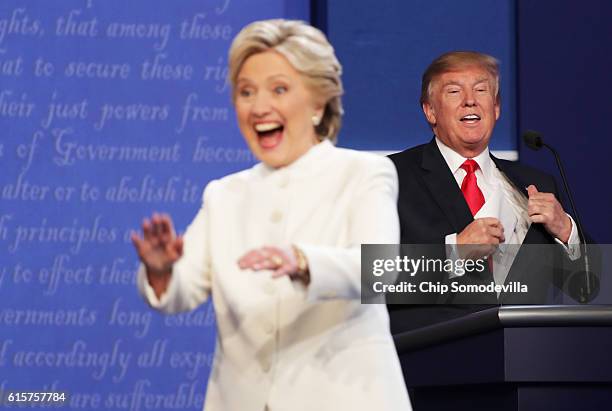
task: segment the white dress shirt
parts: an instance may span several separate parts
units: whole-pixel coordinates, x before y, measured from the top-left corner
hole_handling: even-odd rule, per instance
[[[504,227],[505,244],[509,247],[499,247],[498,251],[493,256],[493,276],[496,284],[503,284],[518,251],[519,246],[523,241],[530,227],[531,223],[528,213],[528,199],[514,187],[512,183],[497,167],[490,157],[489,147],[472,159],[478,163],[479,167],[475,172],[478,186],[482,192],[485,199],[485,204],[473,218],[492,217],[498,218]],[[435,141],[441,153],[453,175],[460,188],[467,173],[461,166],[467,159],[448,147],[436,137]],[[571,233],[567,245],[555,237],[556,242],[562,246],[572,261],[580,258],[580,249],[576,226],[572,218],[568,215],[572,225]],[[444,238],[447,245],[457,244],[457,233],[450,233]],[[494,200],[496,204],[494,207],[488,207]],[[454,273],[449,273],[451,278],[458,275]],[[452,257],[457,258],[456,253],[452,253]]]

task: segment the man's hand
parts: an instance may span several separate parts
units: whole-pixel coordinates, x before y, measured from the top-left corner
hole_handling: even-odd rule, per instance
[[[528,213],[530,218],[533,223],[539,223],[543,224],[545,229],[552,235],[564,243],[568,243],[572,228],[572,224],[570,219],[563,209],[560,203],[552,193],[547,193],[539,192],[533,184],[527,187],[529,199],[528,202]]]
[[[498,219],[489,217],[476,219],[457,235],[457,244],[463,246],[459,248],[461,256],[471,258],[478,258],[492,254],[496,251],[496,246],[505,241],[503,225]],[[473,247],[467,247],[464,245],[473,245]]]

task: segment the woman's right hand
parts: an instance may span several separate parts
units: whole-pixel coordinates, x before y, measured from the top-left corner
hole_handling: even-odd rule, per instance
[[[175,234],[171,218],[166,214],[160,214],[154,213],[150,219],[144,219],[142,225],[143,237],[140,237],[137,233],[133,232],[131,238],[139,257],[147,269],[147,273],[151,282],[152,276],[157,277],[169,277],[171,273],[173,264],[182,256],[183,250],[183,239]]]

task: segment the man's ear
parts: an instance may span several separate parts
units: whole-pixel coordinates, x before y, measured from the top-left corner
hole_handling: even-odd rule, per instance
[[[423,102],[422,107],[423,111],[428,122],[432,127],[436,125],[437,121],[436,120],[436,116],[435,111],[432,105],[428,102]]]
[[[495,120],[497,121],[499,119],[501,112],[500,102],[498,101],[496,101],[495,106]]]

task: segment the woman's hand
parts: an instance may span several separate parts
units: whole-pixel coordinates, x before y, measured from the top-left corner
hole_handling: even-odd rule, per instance
[[[133,232],[131,238],[139,257],[145,266],[151,283],[152,277],[169,277],[174,263],[182,256],[183,250],[183,241],[181,237],[176,236],[171,219],[168,215],[154,213],[150,220],[144,219],[142,225],[143,237],[140,237],[137,233]]]
[[[287,275],[293,280],[301,281],[304,285],[308,285],[310,281],[310,277],[307,262],[302,252],[296,246],[284,247],[280,248],[278,247],[266,246],[260,248],[254,249],[246,253],[238,260],[238,264],[241,269],[251,269],[256,271],[263,270],[273,270],[272,277],[276,278]]]

